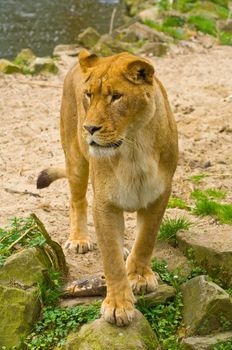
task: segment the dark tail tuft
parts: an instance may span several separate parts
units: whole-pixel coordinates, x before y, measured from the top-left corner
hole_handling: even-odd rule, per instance
[[[42,171],[39,175],[37,179],[37,189],[40,189],[48,187],[53,181],[49,175],[49,173],[47,169],[46,169]]]

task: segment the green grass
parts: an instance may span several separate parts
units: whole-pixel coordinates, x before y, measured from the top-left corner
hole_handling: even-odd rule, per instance
[[[154,21],[147,19],[143,21],[143,23],[151,28],[152,28],[165,33],[177,40],[187,39],[185,38],[187,38],[186,34],[183,29],[184,28],[179,27],[167,26],[167,25],[155,23]]]
[[[163,240],[166,241],[173,246],[177,246],[177,241],[176,236],[177,232],[181,230],[188,230],[191,224],[189,221],[184,218],[170,219],[172,218],[167,218],[162,221],[159,232],[158,237],[159,240]]]
[[[42,315],[40,321],[37,322],[32,333],[24,340],[23,344],[23,348],[27,350],[50,350],[57,346],[63,345],[69,332],[80,328],[80,326],[84,324],[94,320],[100,317],[100,308],[99,303],[95,305],[85,306],[78,306],[71,308],[48,307],[43,309]]]
[[[29,66],[25,63],[25,61],[19,58],[17,58],[12,62],[15,64],[19,66],[22,70],[23,74],[28,75],[28,74],[32,74],[33,72]]]
[[[2,266],[7,258],[8,257],[15,252],[21,247],[27,247],[40,246],[45,243],[45,239],[39,231],[34,221],[30,216],[26,218],[14,218],[10,221],[10,225],[5,229],[0,228],[0,266]],[[19,242],[14,246],[13,244],[17,241]]]
[[[232,348],[232,340],[228,340],[228,341],[215,345],[212,349],[213,350],[231,350]]]
[[[219,41],[221,45],[228,45],[232,46],[232,34],[230,33],[224,32],[220,32],[219,35]]]
[[[197,175],[191,175],[193,176],[189,177],[189,180],[197,184],[200,184],[204,178],[205,180],[205,178],[209,176],[205,174],[199,174]]]
[[[189,207],[186,202],[185,203],[182,199],[175,197],[170,197],[167,208],[175,208],[184,209],[188,210],[189,208]]]
[[[193,210],[193,214],[201,216],[206,216],[208,215],[214,217],[221,223],[224,224],[228,224],[232,225],[232,205],[230,204],[222,204],[210,199],[206,198],[198,199]]]
[[[191,197],[195,199],[199,200],[207,198],[216,199],[222,199],[226,198],[226,192],[224,191],[213,189],[207,189],[205,190],[196,190],[191,193]]]
[[[166,16],[163,22],[163,25],[167,27],[182,27],[185,23],[185,19],[183,17],[171,15],[172,16]]]
[[[187,22],[195,27],[195,29],[202,32],[202,33],[206,33],[215,36],[217,35],[216,23],[214,19],[204,16],[200,15],[197,15],[188,17]]]

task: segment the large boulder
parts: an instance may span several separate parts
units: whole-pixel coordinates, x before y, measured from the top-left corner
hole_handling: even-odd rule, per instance
[[[224,290],[214,283],[207,280],[207,276],[200,276],[192,279],[184,284],[182,288],[183,296],[183,320],[186,327],[188,335],[206,335],[216,331],[227,331],[232,330],[232,304],[229,295]]]
[[[30,48],[24,48],[26,49],[22,49],[18,54],[15,59],[15,62],[18,62],[18,64],[29,65],[35,60],[36,56]]]
[[[32,63],[30,66],[30,68],[34,75],[35,74],[57,74],[59,70],[53,59],[49,57],[37,57]]]
[[[100,35],[94,28],[90,27],[89,27],[83,31],[83,32],[78,35],[78,42],[84,46],[84,47],[91,48],[97,43],[101,36]]]
[[[192,231],[192,230],[177,232],[178,247],[186,254],[190,252],[192,257],[197,264],[200,265],[206,269],[208,273],[214,277],[220,278],[223,282],[229,286],[232,286],[232,231],[231,227],[226,225],[219,228],[218,227],[210,228],[210,231],[205,230],[203,231]]]
[[[34,322],[38,319],[40,311],[40,302],[37,294],[34,288],[26,290],[8,286],[0,285],[0,331],[0,348],[4,347],[16,347],[20,346],[21,341],[24,336],[31,332]],[[24,273],[26,274],[26,270]]]
[[[53,52],[53,56],[58,57],[60,57],[64,55],[75,57],[80,53],[81,47],[75,44],[60,44],[55,47]]]
[[[153,42],[161,42],[165,43],[166,42],[170,42],[170,38],[168,37],[163,33],[158,31],[138,22],[132,23],[129,27],[124,30],[123,30],[121,35],[122,37],[121,39],[125,41],[132,41],[132,34],[133,36],[133,41],[137,41],[139,40]]]
[[[0,59],[0,73],[8,74],[21,73],[22,71],[22,69],[17,65],[5,59]]]
[[[222,345],[224,343],[230,341],[231,343],[231,349],[232,347],[232,332],[226,332],[222,333],[219,333],[206,336],[198,337],[189,337],[184,339],[182,343],[184,350],[214,350],[216,345],[217,347],[218,345],[217,349],[224,349]],[[229,349],[229,347],[226,347],[225,349]]]
[[[4,265],[0,269],[0,284],[8,285],[12,284],[25,288],[29,288],[35,286],[44,279],[46,279],[52,266],[50,261],[43,249],[35,248],[31,248],[25,249],[9,257],[6,261]]]
[[[159,346],[157,338],[146,319],[144,317],[139,311],[136,311],[135,318],[129,326],[121,328],[108,323],[102,319],[99,319],[82,327],[79,333],[74,333],[68,336],[65,346],[61,349],[66,350],[130,350],[156,350]]]

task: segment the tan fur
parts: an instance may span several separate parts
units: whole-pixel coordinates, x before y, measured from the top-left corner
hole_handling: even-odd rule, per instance
[[[127,324],[132,320],[134,311],[134,299],[132,289],[136,293],[152,291],[157,287],[157,282],[150,267],[150,263],[157,233],[170,195],[172,178],[176,168],[178,152],[176,127],[164,88],[155,76],[153,66],[147,61],[126,53],[104,58],[99,58],[82,50],[79,59],[79,63],[68,74],[65,81],[61,111],[61,136],[66,162],[66,174],[69,181],[71,193],[71,234],[66,244],[67,248],[75,248],[80,254],[94,248],[88,236],[86,211],[87,207],[86,194],[89,172],[94,193],[93,213],[98,242],[102,256],[107,285],[107,295],[102,305],[102,314],[107,321],[121,326]],[[125,265],[123,258],[123,238],[124,226],[123,211],[137,211],[137,233],[134,245]],[[91,134],[94,127],[99,129]]]

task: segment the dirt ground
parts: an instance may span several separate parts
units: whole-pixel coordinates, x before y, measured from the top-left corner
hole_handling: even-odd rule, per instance
[[[13,216],[27,216],[32,212],[36,213],[46,226],[53,238],[63,245],[68,235],[68,215],[69,199],[68,188],[66,180],[61,180],[53,184],[49,188],[40,191],[36,189],[36,179],[39,172],[46,167],[61,165],[65,162],[59,139],[59,110],[60,106],[63,80],[68,69],[76,59],[67,57],[60,62],[61,72],[58,76],[48,78],[17,75],[13,76],[0,75],[0,119],[1,123],[0,134],[0,194],[1,198],[0,219],[0,227],[5,226]],[[166,87],[178,125],[180,149],[179,165],[173,183],[173,194],[189,202],[191,192],[196,185],[188,178],[195,174],[208,174],[201,186],[208,188],[224,189],[228,191],[227,202],[232,201],[232,51],[232,47],[219,46],[203,52],[170,55],[166,57],[153,59],[157,75]],[[67,259],[70,266],[71,278],[75,278],[102,270],[99,250],[97,249],[84,255],[68,254]],[[132,244],[134,235],[135,219],[133,214],[126,214],[126,223],[125,244],[129,249]],[[201,218],[191,216],[195,229],[208,229],[218,224],[211,218]],[[174,255],[176,260],[180,261],[181,257],[170,248],[159,244],[155,254],[159,257],[168,258]],[[95,242],[96,240],[91,212],[91,203],[92,191],[89,185],[88,196],[90,205],[89,212],[89,230]],[[171,217],[190,216],[186,211],[175,209],[168,209],[166,215]]]

